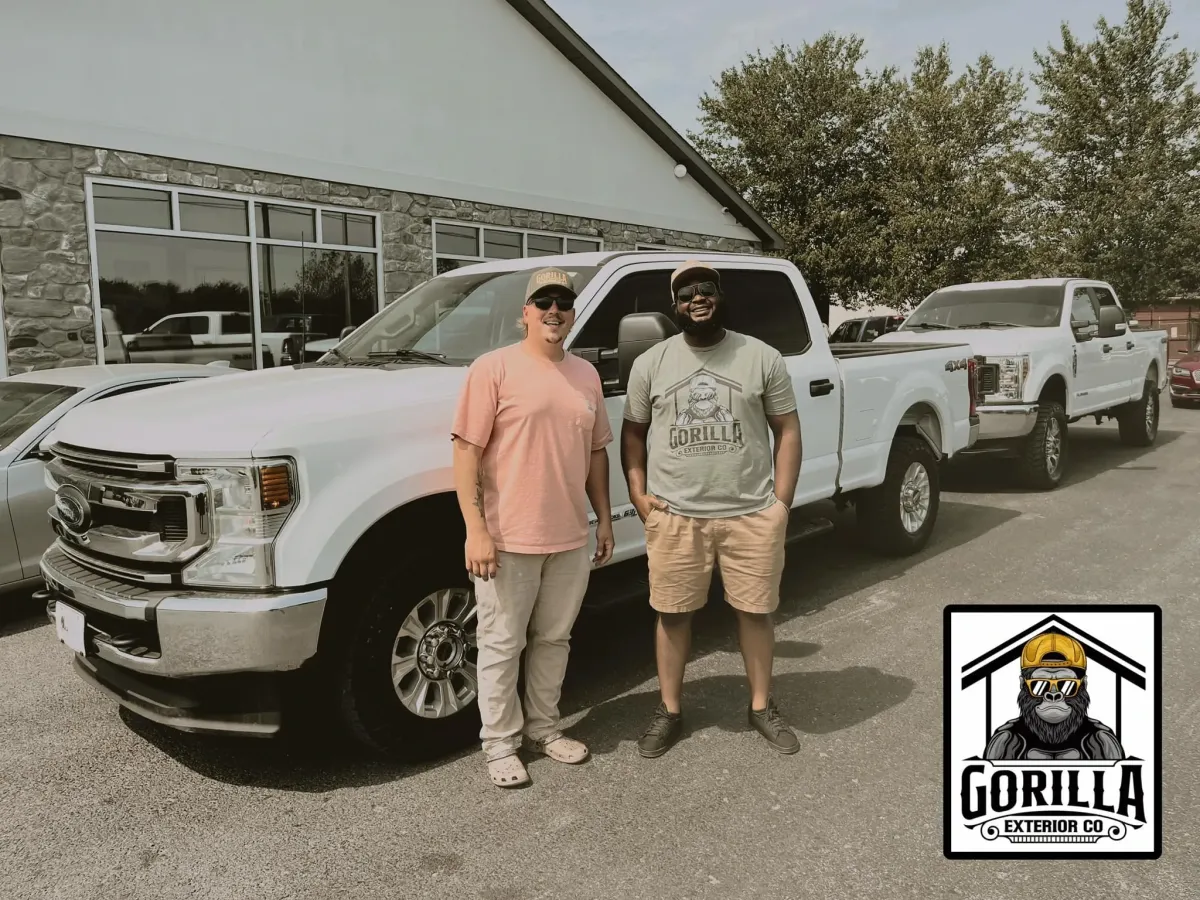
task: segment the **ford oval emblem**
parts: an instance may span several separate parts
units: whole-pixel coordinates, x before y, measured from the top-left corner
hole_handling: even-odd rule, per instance
[[[66,484],[59,487],[55,496],[55,506],[62,524],[70,531],[77,534],[83,534],[88,530],[91,524],[92,514],[91,506],[83,492],[73,485]]]

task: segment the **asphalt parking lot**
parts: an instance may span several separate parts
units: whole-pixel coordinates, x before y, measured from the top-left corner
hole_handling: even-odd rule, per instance
[[[711,605],[699,621],[685,698],[690,734],[661,760],[642,760],[633,745],[657,700],[649,612],[642,606],[581,622],[563,703],[573,732],[592,746],[593,760],[578,769],[535,760],[532,788],[509,793],[491,787],[478,754],[470,752],[420,768],[401,768],[283,743],[226,741],[175,734],[124,715],[71,672],[68,655],[34,605],[17,603],[0,613],[0,896],[7,898],[339,898],[484,898],[902,898],[1184,898],[1198,895],[1200,823],[1200,665],[1200,600],[1200,410],[1175,410],[1164,402],[1159,440],[1149,451],[1121,447],[1114,424],[1071,426],[1072,473],[1063,488],[1049,494],[1024,493],[974,465],[952,474],[932,544],[918,557],[890,562],[865,555],[841,531],[796,548],[790,554],[778,627],[777,698],[801,735],[802,751],[791,758],[776,756],[746,724],[743,669],[728,610]],[[954,602],[1033,602],[1155,602],[1164,606],[1164,852],[1159,861],[948,861],[941,856],[942,608]]]

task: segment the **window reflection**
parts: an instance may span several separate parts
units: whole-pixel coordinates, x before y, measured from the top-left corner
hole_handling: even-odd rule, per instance
[[[257,237],[280,240],[302,241],[313,244],[316,239],[314,210],[310,209],[260,204],[256,205],[256,219]]]
[[[170,193],[166,192],[105,184],[95,184],[93,190],[93,208],[97,222],[110,225],[166,229],[172,229]]]
[[[96,232],[100,286],[100,304],[104,314],[106,340],[122,341],[130,362],[169,362],[202,363],[225,361],[237,368],[254,369],[252,333],[246,326],[250,320],[250,262],[248,245],[243,243],[168,236]],[[116,326],[110,334],[109,322]]]
[[[244,236],[248,234],[247,206],[245,201],[217,197],[197,195],[180,195],[179,200],[180,226],[182,231]]]
[[[263,245],[259,247],[259,271],[263,344],[278,348],[277,365],[289,365],[318,358],[337,342],[344,327],[360,325],[378,310],[377,273],[374,254]]]

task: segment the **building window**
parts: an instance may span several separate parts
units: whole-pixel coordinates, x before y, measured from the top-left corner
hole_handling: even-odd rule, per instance
[[[377,214],[281,200],[107,179],[89,179],[87,186],[88,215],[95,254],[93,271],[97,332],[106,362],[224,362],[242,369],[294,364],[322,355],[347,326],[357,326],[381,309],[380,221]]]
[[[557,233],[467,224],[454,221],[434,220],[434,242],[435,274],[441,274],[465,266],[485,261],[556,255],[567,253],[594,252],[603,250],[603,242],[599,239]]]

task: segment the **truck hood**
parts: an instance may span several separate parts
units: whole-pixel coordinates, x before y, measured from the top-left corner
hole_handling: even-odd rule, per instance
[[[1026,353],[1056,346],[1062,342],[1062,332],[1057,328],[988,328],[980,329],[943,330],[939,329],[890,332],[877,338],[873,343],[968,343],[975,355],[990,357],[1006,356]]]
[[[120,452],[213,458],[224,456],[245,457],[263,445],[304,443],[303,436],[318,431],[323,438],[354,421],[354,432],[366,429],[394,430],[413,407],[431,405],[445,412],[453,405],[468,370],[464,367],[419,364],[383,367],[303,368],[286,367],[177,384],[82,405],[64,416],[54,431],[51,439],[84,447]]]

